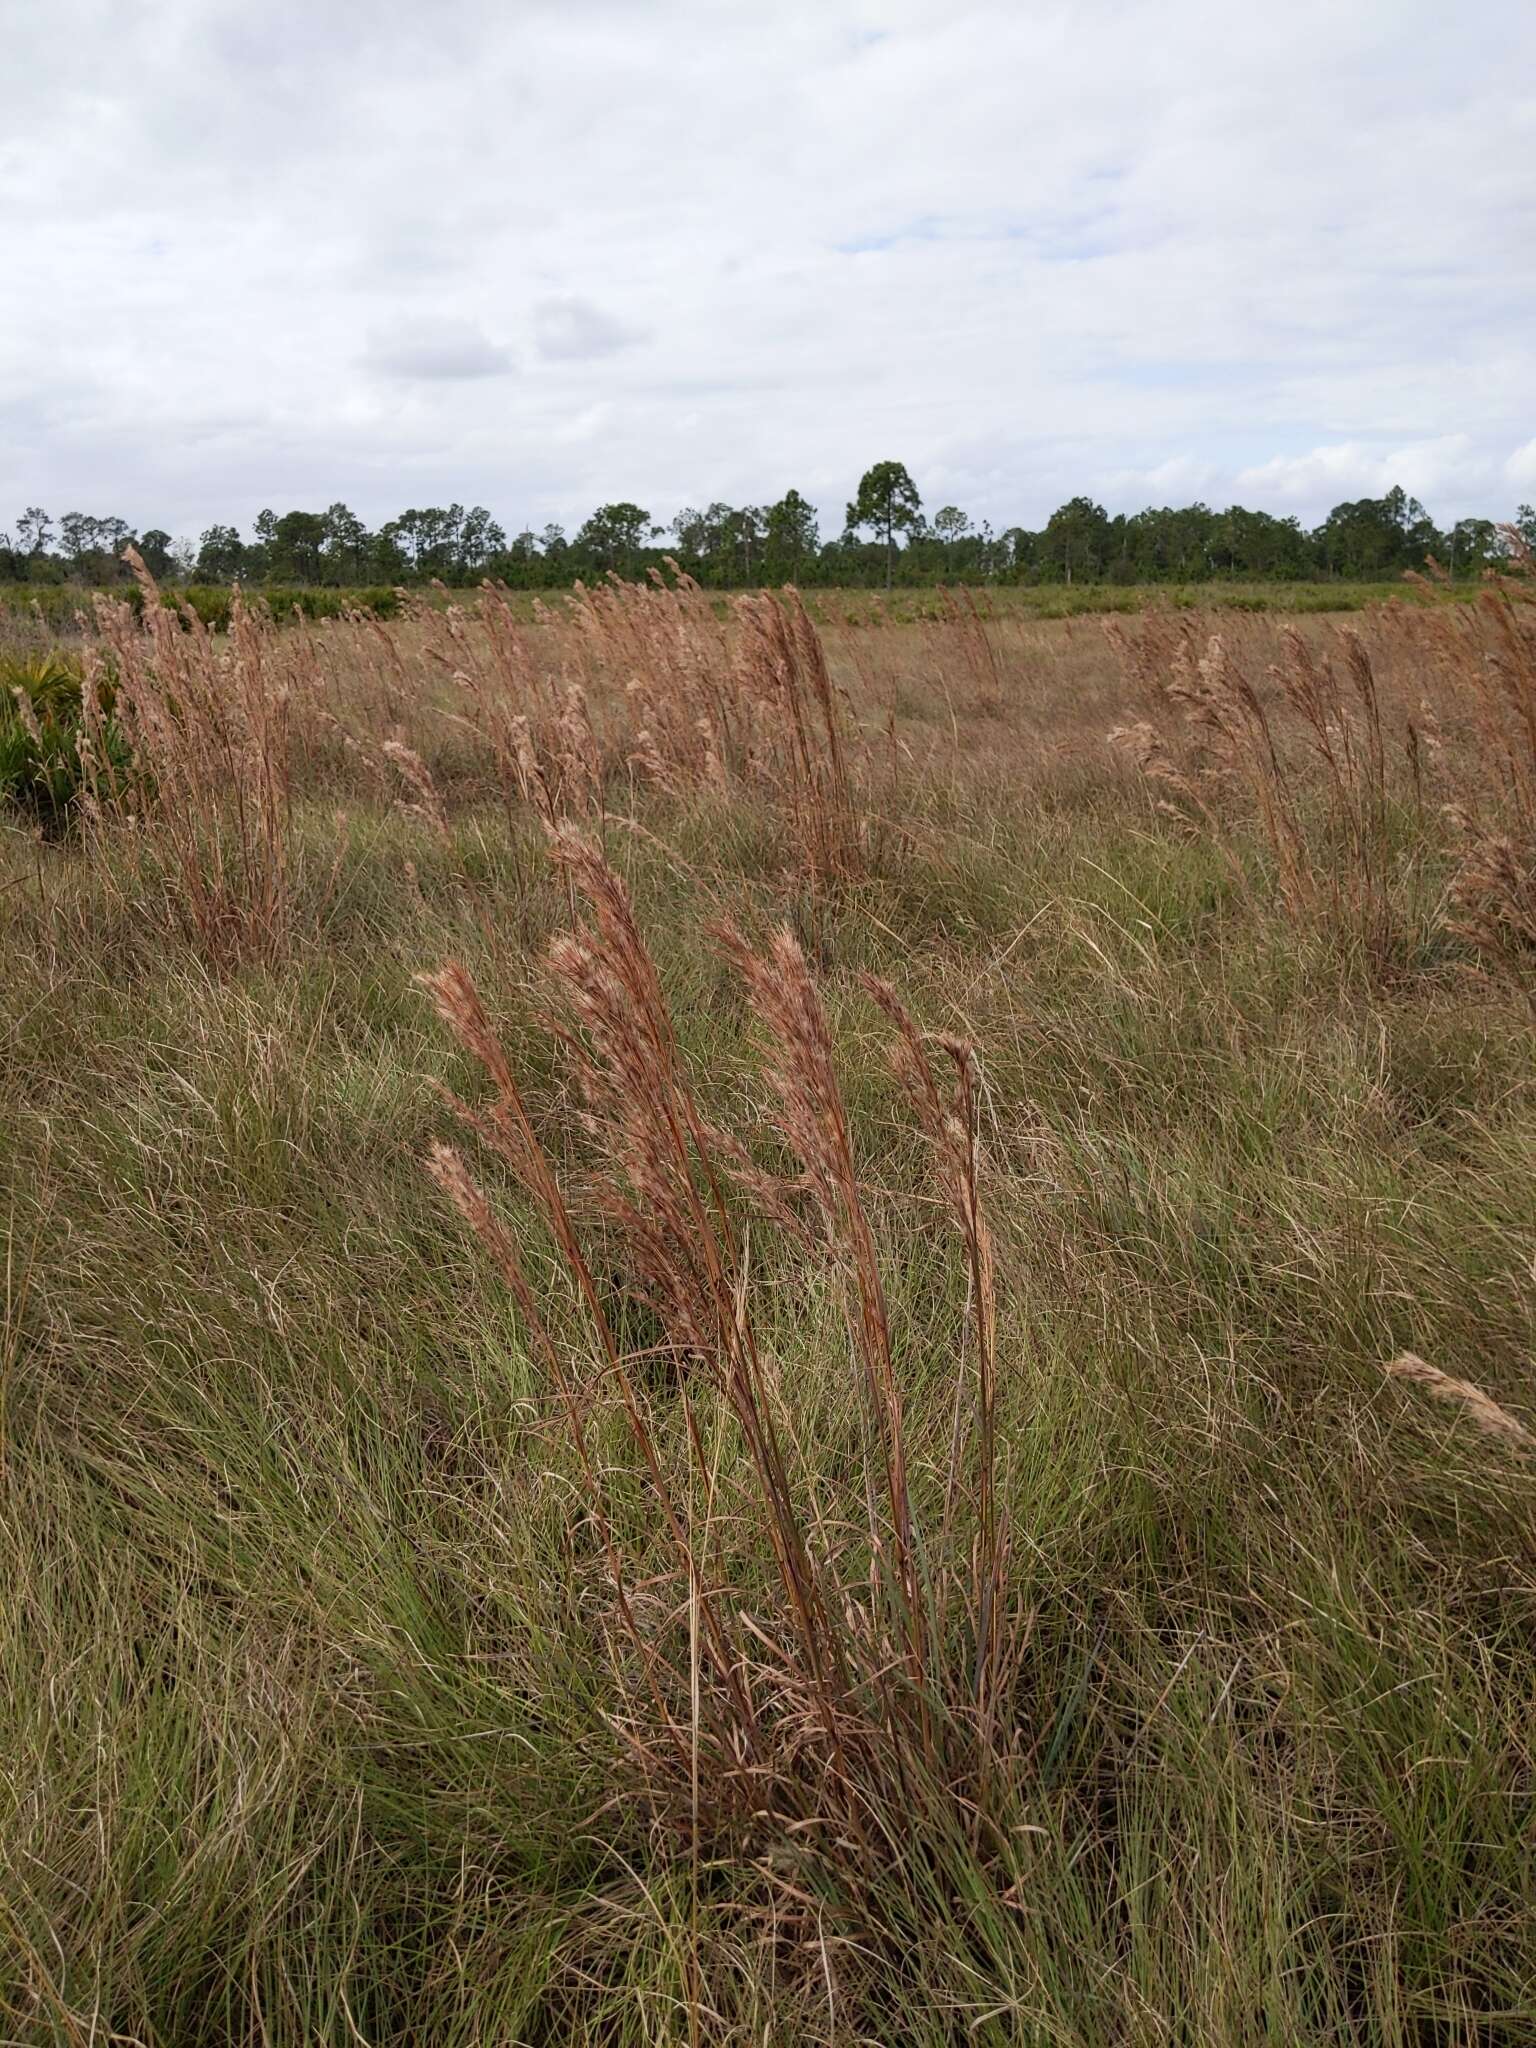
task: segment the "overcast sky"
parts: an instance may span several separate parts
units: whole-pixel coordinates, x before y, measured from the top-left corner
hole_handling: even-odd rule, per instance
[[[195,534],[211,522],[343,499],[372,524],[410,504],[484,501],[508,529],[578,521],[597,501],[632,497],[666,520],[684,503],[763,501],[797,485],[836,523],[863,467],[886,456],[906,461],[931,512],[950,500],[997,525],[1034,524],[1079,490],[1118,510],[1201,497],[1302,514],[1401,482],[1442,519],[1536,500],[1536,0],[1272,0],[226,0],[0,0],[0,528],[28,502]]]

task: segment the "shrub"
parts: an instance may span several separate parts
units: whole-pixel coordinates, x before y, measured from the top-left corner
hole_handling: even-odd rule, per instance
[[[399,594],[387,587],[359,589],[272,586],[248,592],[249,600],[263,604],[277,622],[285,622],[296,613],[310,620],[340,617],[357,611],[380,617],[393,616],[399,609]],[[235,594],[233,587],[191,585],[160,590],[160,603],[184,617],[188,610],[210,631],[225,632],[229,629]],[[143,592],[136,586],[127,594],[136,611],[142,609]]]
[[[46,633],[67,634],[90,616],[95,597],[102,594],[130,604],[136,612],[142,611],[143,593],[136,584],[118,585],[106,591],[94,591],[74,582],[54,585],[0,585],[0,616],[37,624]],[[263,602],[278,621],[289,622],[296,611],[311,620],[362,612],[384,618],[395,616],[400,608],[399,592],[389,587],[348,588],[256,587],[246,593],[249,600]],[[232,586],[188,585],[161,589],[160,601],[184,619],[188,610],[209,630],[223,632],[228,630],[234,594]]]

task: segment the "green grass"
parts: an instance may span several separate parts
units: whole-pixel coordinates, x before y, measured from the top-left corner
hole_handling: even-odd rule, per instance
[[[329,811],[306,815],[295,945],[277,966],[219,978],[153,931],[80,852],[4,840],[0,1194],[9,1243],[0,1349],[0,2037],[25,2042],[677,2042],[1493,2044],[1536,2040],[1536,1496],[1532,1474],[1379,1373],[1407,1345],[1529,1415],[1536,1300],[1536,1080],[1528,993],[1477,979],[1455,951],[1382,987],[1234,891],[1217,852],[1149,828],[1139,797],[1105,794],[1053,813],[999,811],[983,841],[951,834],[830,904],[795,900],[750,819],[651,817],[666,843],[613,833],[705,1101],[749,1122],[764,1100],[753,1029],[712,951],[692,859],[753,930],[792,910],[822,967],[906,1379],[919,1497],[942,1492],[965,1278],[933,1227],[922,1155],[878,1054],[885,1036],[855,971],[888,973],[923,1019],[977,1039],[1003,1285],[999,1435],[1022,1656],[1013,1696],[1023,1755],[999,1855],[896,1827],[882,1872],[852,1893],[804,1841],[686,1843],[648,1819],[621,1746],[573,1465],[515,1314],[419,1163],[450,1122],[433,1084],[477,1089],[411,977],[453,955],[473,966],[557,1151],[582,1145],[529,965],[569,909],[534,840],[465,816],[456,856],[405,817],[358,811],[334,893]],[[836,1308],[768,1232],[753,1238],[753,1293],[797,1435],[833,1492],[859,1456],[852,1369]],[[664,1546],[612,1415],[594,1413],[611,1514],[638,1581]],[[705,1389],[697,1413],[728,1493],[742,1454]],[[724,1538],[741,1584],[765,1571],[763,1536],[745,1524]],[[655,1408],[666,1459],[686,1461],[683,1417],[664,1387]],[[526,1216],[525,1241],[558,1316],[562,1286]]]
[[[1412,584],[1400,579],[1374,582],[1261,580],[1147,584],[1085,583],[1007,583],[975,587],[973,594],[986,617],[1052,620],[1108,614],[1139,615],[1149,607],[1177,611],[1273,613],[1283,616],[1356,612],[1393,600],[1416,603],[1469,601],[1477,594],[1478,584],[1436,585]],[[806,594],[818,616],[875,624],[937,620],[946,616],[940,592],[913,587],[890,592],[812,590]]]

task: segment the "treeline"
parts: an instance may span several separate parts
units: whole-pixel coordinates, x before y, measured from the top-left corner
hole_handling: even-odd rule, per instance
[[[0,582],[108,586],[128,576],[121,552],[131,540],[156,578],[169,583],[351,588],[441,582],[462,587],[490,578],[520,589],[553,589],[611,574],[634,578],[672,559],[710,589],[794,582],[807,586],[917,586],[938,583],[1195,583],[1212,580],[1374,580],[1421,567],[1431,556],[1458,577],[1496,567],[1507,557],[1507,526],[1471,517],[1442,530],[1404,490],[1339,504],[1318,527],[1235,505],[1219,511],[1202,503],[1112,516],[1087,496],[1070,499],[1037,532],[1016,525],[999,533],[950,504],[928,516],[905,465],[884,461],[865,473],[838,535],[824,540],[814,506],[795,489],[767,506],[684,508],[664,527],[646,509],[625,500],[600,507],[570,536],[557,524],[509,535],[484,506],[408,509],[374,531],[339,501],[324,512],[260,512],[248,539],[233,525],[212,525],[193,543],[153,527],[139,534],[121,519],[27,508],[11,533],[0,532]],[[1523,504],[1512,524],[1536,545],[1536,511]]]

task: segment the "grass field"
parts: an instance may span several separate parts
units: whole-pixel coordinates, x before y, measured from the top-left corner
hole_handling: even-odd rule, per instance
[[[207,636],[121,615],[85,648],[79,801],[67,831],[0,831],[0,1201],[7,1227],[0,1339],[0,2040],[64,2044],[537,2043],[1519,2044],[1536,2034],[1536,624],[1520,596],[1330,620],[1162,613],[1143,622],[980,620],[965,607],[866,630],[771,601],[608,594],[534,623],[496,609]]]

